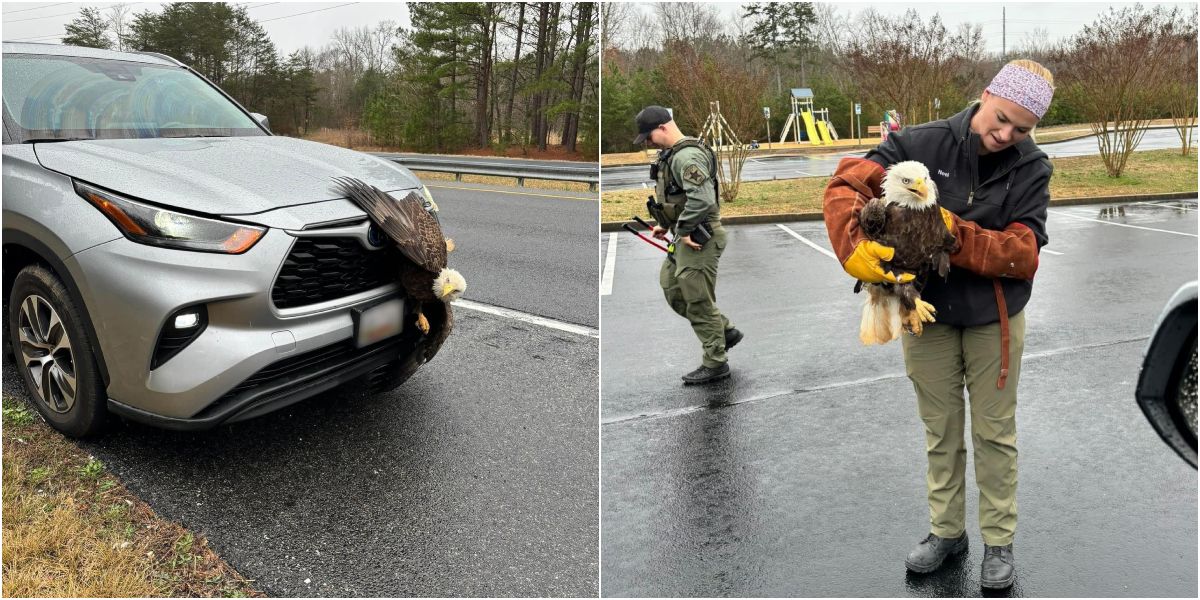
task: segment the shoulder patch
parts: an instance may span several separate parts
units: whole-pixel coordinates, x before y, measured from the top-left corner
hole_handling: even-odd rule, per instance
[[[706,174],[702,171],[698,165],[694,164],[689,164],[683,169],[682,176],[684,180],[694,185],[699,185],[704,182],[706,178]]]

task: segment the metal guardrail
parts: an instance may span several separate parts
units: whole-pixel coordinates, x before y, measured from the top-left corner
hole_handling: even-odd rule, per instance
[[[468,159],[437,156],[399,156],[381,153],[376,155],[398,163],[412,170],[449,173],[456,174],[456,180],[461,180],[462,175],[477,175],[516,178],[518,186],[524,187],[526,179],[564,181],[587,183],[590,191],[594,191],[599,182],[599,169],[597,164],[567,165],[513,164],[505,162],[489,162],[485,159]]]

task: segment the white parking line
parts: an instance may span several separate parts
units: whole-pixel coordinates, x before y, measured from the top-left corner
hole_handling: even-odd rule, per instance
[[[1146,227],[1113,222],[1081,216],[1058,210],[1049,210],[1050,213],[1082,220],[1092,221],[1109,225],[1125,227],[1158,232],[1192,237],[1194,238],[1198,237],[1196,234]]]
[[[600,330],[584,326],[555,320],[510,309],[460,299],[453,303],[454,307],[467,309],[512,319],[532,324],[598,339],[600,335]]]
[[[609,239],[601,285],[601,296],[611,295],[613,286],[613,281],[615,273],[615,268],[618,239],[618,232],[611,232]]]
[[[791,229],[782,224],[775,224],[781,229],[802,242],[831,258],[837,261],[837,257],[830,251],[810,241]]]
[[[1041,251],[1052,255],[1059,256],[1063,255],[1063,253],[1047,249],[1048,248],[1042,248]]]

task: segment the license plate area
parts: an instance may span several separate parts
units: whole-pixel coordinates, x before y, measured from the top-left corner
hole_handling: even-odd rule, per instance
[[[354,333],[356,345],[359,349],[370,345],[398,334],[403,330],[404,301],[399,298],[393,298],[365,307],[359,307],[352,309],[352,318],[354,322]]]

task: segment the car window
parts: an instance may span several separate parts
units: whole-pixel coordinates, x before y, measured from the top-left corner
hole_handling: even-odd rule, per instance
[[[201,78],[181,67],[106,59],[24,54],[6,54],[3,58],[3,107],[15,129],[13,135],[21,139],[109,139],[166,137],[266,135],[247,115]]]

